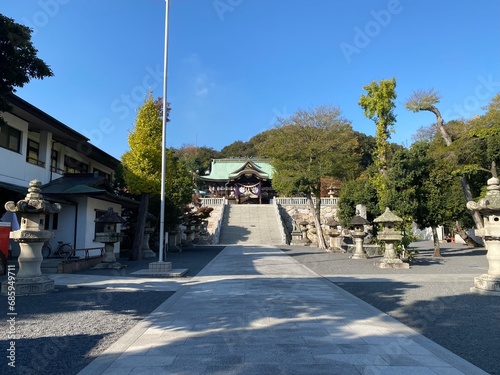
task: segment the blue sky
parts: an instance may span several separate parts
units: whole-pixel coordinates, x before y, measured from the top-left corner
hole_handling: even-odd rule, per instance
[[[322,104],[338,106],[355,130],[371,135],[375,133],[374,123],[365,117],[358,103],[364,86],[375,80],[397,77],[397,121],[392,141],[409,146],[418,128],[435,122],[431,113],[414,114],[405,109],[403,103],[414,90],[435,88],[443,97],[439,107],[446,121],[482,113],[482,109],[500,89],[500,2],[493,0],[357,0],[170,0],[169,21],[168,100],[173,106],[167,132],[167,146],[176,148],[189,144],[220,149],[238,140],[245,141],[274,125],[277,117],[289,117],[298,109],[309,109]],[[133,128],[136,111],[151,88],[155,97],[162,96],[165,0],[0,0],[0,12],[34,29],[33,43],[54,72],[54,77],[33,81],[16,92],[19,96],[91,139],[93,144],[118,158],[128,149],[127,136]]]

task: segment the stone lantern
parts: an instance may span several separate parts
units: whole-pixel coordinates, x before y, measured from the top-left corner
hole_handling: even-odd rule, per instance
[[[484,228],[474,230],[476,235],[482,237],[487,248],[487,259],[489,263],[488,273],[482,275],[474,279],[474,285],[471,289],[472,292],[500,296],[500,181],[496,176],[487,181],[487,192],[484,198],[480,199],[477,203],[473,201],[467,202],[467,208],[473,211],[477,211],[483,216]]]
[[[290,245],[303,245],[302,233],[298,226],[297,222],[294,219],[292,223],[291,240]]]
[[[326,224],[329,228],[327,234],[328,232],[329,240],[329,250],[333,251],[334,252],[345,252],[341,247],[341,237],[340,239],[341,232],[339,229],[340,223],[334,219],[330,219]]]
[[[302,234],[302,240],[304,245],[306,246],[310,244],[311,242],[307,235],[308,230],[309,222],[305,220],[302,220],[304,221],[299,222],[300,230]]]
[[[54,290],[54,281],[46,275],[42,275],[41,270],[41,264],[43,259],[41,251],[44,243],[53,237],[53,232],[44,229],[45,225],[45,215],[52,213],[56,213],[60,211],[61,207],[58,203],[53,204],[43,199],[41,192],[41,182],[37,180],[32,180],[29,184],[28,192],[24,200],[17,201],[17,204],[12,201],[5,203],[5,209],[9,212],[14,212],[20,214],[21,218],[20,229],[10,233],[10,238],[19,243],[20,247],[20,254],[18,258],[19,268],[16,278],[16,294],[21,295],[39,294],[52,291]],[[5,283],[2,284],[2,293],[6,293],[8,285]]]
[[[397,255],[394,248],[395,242],[401,241],[403,236],[401,232],[395,230],[395,224],[404,220],[391,212],[389,208],[386,208],[385,212],[380,216],[374,219],[374,223],[382,223],[383,229],[379,231],[377,236],[379,240],[385,242],[385,251],[383,259],[375,263],[375,265],[381,268],[409,268],[409,264],[402,261]]]
[[[154,228],[151,224],[156,221],[156,217],[152,214],[148,213],[146,217],[146,221],[144,231],[143,241],[141,249],[143,259],[154,258],[156,257],[156,254],[151,250],[149,245],[150,235],[154,232]]]
[[[364,259],[369,258],[363,248],[363,241],[367,234],[366,234],[363,226],[371,224],[366,219],[358,215],[350,221],[348,225],[353,227],[354,229],[351,234],[355,243],[355,249],[353,255],[350,257],[353,259]]]
[[[122,234],[117,231],[117,224],[126,222],[125,220],[112,210],[114,209],[110,207],[107,212],[95,219],[95,222],[104,224],[103,231],[95,233],[95,241],[98,242],[104,243],[104,258],[101,263],[97,264],[93,269],[120,269],[125,267],[116,261],[116,258],[114,252],[114,243],[119,242]]]

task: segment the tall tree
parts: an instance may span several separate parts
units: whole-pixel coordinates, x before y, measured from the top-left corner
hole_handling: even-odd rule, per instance
[[[358,144],[349,121],[342,116],[339,108],[328,106],[319,106],[309,111],[299,110],[288,119],[279,119],[279,124],[269,132],[263,142],[259,144],[259,154],[271,158],[276,172],[273,179],[273,188],[281,194],[291,194],[302,193],[308,197],[315,222],[320,248],[327,248],[322,234],[320,217],[321,201],[321,177],[334,177],[340,179],[354,176],[358,174],[360,156],[358,152]],[[316,197],[316,206],[312,202],[312,197]]]
[[[162,116],[158,104],[153,100],[151,92],[144,103],[139,109],[135,120],[134,131],[129,134],[128,142],[130,147],[129,151],[122,155],[123,174],[126,185],[128,189],[132,194],[141,196],[141,201],[134,240],[131,251],[131,260],[138,260],[142,258],[141,250],[144,234],[144,230],[149,204],[150,194],[159,194],[161,181],[162,135]]]
[[[8,95],[16,92],[16,87],[22,87],[32,79],[42,79],[46,77],[54,76],[50,68],[44,61],[37,57],[37,51],[31,41],[32,30],[25,26],[17,23],[12,19],[0,14],[0,112],[5,112],[11,109],[11,107],[7,100]],[[5,122],[0,116],[0,123]]]
[[[419,90],[414,92],[406,102],[405,105],[408,110],[415,112],[428,111],[434,114],[436,118],[436,125],[439,132],[447,147],[451,147],[453,140],[447,128],[440,112],[436,105],[440,100],[439,94],[432,89],[428,90]],[[462,190],[467,201],[471,201],[473,198],[472,190],[467,177],[464,173],[461,177]],[[471,214],[477,229],[483,228],[483,221],[481,215],[476,211],[470,211]]]
[[[379,172],[374,181],[379,197],[379,204],[383,207],[388,206],[387,195],[387,183],[386,178],[389,159],[390,145],[388,141],[392,132],[394,131],[393,127],[396,120],[396,117],[394,113],[396,94],[395,90],[396,86],[396,78],[386,79],[377,82],[373,82],[363,87],[366,93],[361,96],[358,104],[363,108],[365,116],[373,120],[376,125],[376,132],[375,139],[376,143],[375,154],[375,163]]]

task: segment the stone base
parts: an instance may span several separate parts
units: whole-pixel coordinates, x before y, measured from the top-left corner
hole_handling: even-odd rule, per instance
[[[360,254],[356,253],[354,253],[351,257],[351,259],[367,259],[369,258],[367,254],[365,253]]]
[[[167,272],[171,270],[172,268],[172,263],[170,262],[153,262],[149,264],[149,270],[155,272]]]
[[[143,259],[147,259],[156,258],[156,255],[152,250],[148,249],[142,249],[142,257]]]
[[[346,250],[339,247],[332,247],[328,248],[329,253],[330,252],[337,253],[346,253]]]
[[[54,280],[53,280],[47,276],[43,275],[42,276],[38,276],[26,278],[16,278],[15,287],[15,291],[17,296],[26,295],[34,295],[48,293],[54,291]],[[7,295],[9,286],[8,282],[3,282],[1,286],[1,294]]]
[[[92,269],[103,269],[118,270],[122,269],[126,267],[126,265],[123,265],[118,262],[104,262],[104,261],[100,263],[91,268]]]
[[[377,262],[374,262],[374,265],[380,268],[384,268],[403,269],[408,269],[410,268],[409,264],[404,262],[400,259],[389,259],[385,258]]]
[[[153,262],[149,264],[149,269],[140,270],[132,273],[130,274],[136,276],[159,277],[180,277],[185,275],[188,271],[188,269],[172,269],[172,262]]]
[[[482,275],[474,278],[474,287],[471,288],[470,291],[475,293],[491,295],[500,296],[500,277],[495,276],[487,274]]]

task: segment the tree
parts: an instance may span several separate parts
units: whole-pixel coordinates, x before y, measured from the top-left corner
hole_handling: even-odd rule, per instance
[[[179,160],[187,169],[192,174],[192,178],[197,188],[201,188],[198,185],[198,175],[204,175],[207,170],[210,170],[212,159],[216,159],[220,157],[220,153],[212,148],[204,147],[200,147],[193,145],[183,145],[182,147],[174,151],[174,155],[179,158]]]
[[[309,200],[310,207],[314,217],[320,248],[327,248],[322,234],[320,218],[321,199],[321,177],[331,177],[342,179],[358,175],[360,155],[357,151],[358,146],[357,141],[349,121],[342,116],[339,108],[328,106],[319,106],[309,111],[299,110],[288,119],[279,119],[279,125],[267,132],[267,136],[258,147],[259,155],[272,158],[275,173],[273,179],[273,188],[279,193],[287,195],[296,194],[305,194]],[[316,197],[316,206],[312,202],[312,197]]]
[[[141,201],[134,240],[131,251],[131,260],[140,260],[142,257],[141,251],[144,233],[144,229],[149,206],[149,199],[151,194],[156,194],[160,193],[162,147],[161,143],[162,137],[162,115],[158,105],[153,99],[151,92],[144,104],[140,107],[135,120],[134,131],[129,134],[128,142],[131,149],[122,155],[123,175],[127,188],[132,194],[141,196]]]
[[[376,124],[376,133],[375,140],[376,144],[375,153],[375,163],[379,172],[378,176],[375,176],[374,183],[377,189],[379,196],[379,203],[382,208],[388,206],[387,195],[387,186],[386,177],[389,159],[390,145],[388,141],[393,130],[393,125],[396,120],[396,117],[393,111],[395,107],[394,101],[396,98],[395,86],[396,88],[396,78],[381,80],[379,83],[373,82],[363,87],[367,94],[362,95],[359,101],[359,105],[364,109],[365,116],[373,120]]]
[[[439,110],[436,105],[440,100],[439,94],[432,89],[428,90],[423,90],[415,91],[405,103],[406,108],[414,112],[424,111],[428,111],[432,113],[436,116],[436,125],[439,132],[447,147],[451,146],[453,142],[451,135],[450,135]],[[471,201],[473,197],[470,185],[467,176],[462,174],[461,178],[462,190],[467,201]],[[483,221],[481,215],[476,211],[470,211],[477,229],[483,228]]]
[[[37,51],[34,47],[31,41],[32,30],[26,26],[18,24],[12,19],[0,14],[0,112],[5,112],[11,109],[7,99],[9,95],[16,92],[16,87],[22,87],[33,78],[40,79],[47,77],[53,76],[53,73],[48,65],[44,61],[37,57]],[[5,122],[0,116],[0,123]]]

